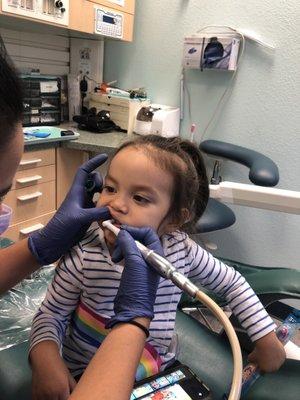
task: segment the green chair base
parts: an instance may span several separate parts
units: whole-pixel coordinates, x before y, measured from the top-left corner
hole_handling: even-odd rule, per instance
[[[179,339],[180,352],[178,357],[181,362],[189,366],[212,390],[213,398],[217,400],[221,399],[223,394],[227,391],[230,386],[232,371],[232,358],[230,348],[227,341],[210,331],[196,320],[178,310],[176,320],[176,329]],[[245,398],[247,400],[273,400],[278,399],[295,400],[300,398],[300,361],[287,360],[281,369],[275,373],[266,375],[262,377],[253,385]],[[245,364],[247,355],[243,354]]]
[[[9,348],[5,350],[0,351],[0,400],[31,400],[31,370],[28,361],[28,341]]]

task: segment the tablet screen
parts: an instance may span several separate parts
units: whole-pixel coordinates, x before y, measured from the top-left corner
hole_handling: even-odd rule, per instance
[[[163,376],[153,377],[154,379],[134,388],[130,400],[134,400],[138,399],[145,400],[185,400],[204,399],[209,392],[206,389],[199,381],[194,379],[188,371],[182,371],[181,369],[177,369]],[[192,396],[188,393],[193,393],[193,398]]]

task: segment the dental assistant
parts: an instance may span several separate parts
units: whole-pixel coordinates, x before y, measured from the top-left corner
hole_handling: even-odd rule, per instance
[[[93,221],[109,218],[109,214],[107,208],[94,208],[92,201],[92,192],[89,196],[85,189],[86,180],[92,178],[95,182],[95,191],[100,190],[102,183],[99,175],[92,172],[107,160],[107,155],[101,155],[87,162],[79,168],[69,193],[59,209],[51,220],[42,230],[34,232],[30,237],[0,251],[0,294],[2,294],[42,265],[46,265],[55,261],[79,240]],[[8,60],[6,54],[0,54],[0,61],[0,193],[0,235],[8,228],[12,210],[5,205],[5,195],[9,192],[23,152],[23,141],[22,118],[23,106],[21,84]]]
[[[134,238],[124,229],[117,239],[117,245],[125,258],[125,266],[114,306],[115,315],[111,331],[97,352],[71,395],[72,400],[90,400],[97,399],[124,400],[129,398],[134,382],[134,377],[147,336],[147,330],[151,321],[159,278],[156,272],[147,266],[135,244]],[[32,234],[29,239],[25,239],[7,248],[0,250],[0,295],[41,266],[55,261],[79,240],[93,221],[110,218],[107,208],[94,208],[90,194],[86,192],[85,186],[87,179],[93,179],[95,183],[95,191],[100,190],[102,182],[99,176],[92,171],[106,161],[106,155],[100,155],[84,164],[79,168],[69,193],[59,209],[47,225],[41,230]],[[22,117],[23,107],[21,86],[16,74],[5,52],[1,49],[0,57],[0,236],[8,227],[12,210],[5,205],[5,195],[9,192],[23,152],[23,144]],[[137,239],[157,251],[161,251],[160,242],[156,234],[150,230],[142,230]]]

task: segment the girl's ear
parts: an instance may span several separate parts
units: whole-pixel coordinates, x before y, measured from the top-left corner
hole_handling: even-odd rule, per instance
[[[178,229],[179,229],[190,220],[191,215],[188,209],[186,208],[182,208],[181,212],[181,216],[177,220],[173,220],[167,223],[164,229],[165,233],[169,233],[173,232]]]

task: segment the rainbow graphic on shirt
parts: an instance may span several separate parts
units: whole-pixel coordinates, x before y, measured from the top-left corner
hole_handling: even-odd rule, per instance
[[[92,346],[93,346],[97,349],[110,331],[109,329],[105,329],[105,325],[108,321],[108,319],[101,316],[96,313],[84,304],[80,302],[73,316],[72,321],[76,330],[80,336]],[[156,350],[150,343],[146,342],[136,374],[136,379],[137,381],[153,375],[159,372],[162,362],[160,357]]]

